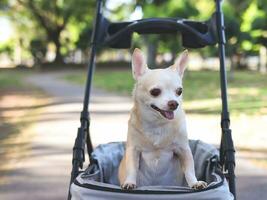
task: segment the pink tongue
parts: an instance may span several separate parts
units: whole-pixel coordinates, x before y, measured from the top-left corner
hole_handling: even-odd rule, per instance
[[[172,111],[162,111],[161,114],[166,118],[170,120],[174,118],[174,112]]]

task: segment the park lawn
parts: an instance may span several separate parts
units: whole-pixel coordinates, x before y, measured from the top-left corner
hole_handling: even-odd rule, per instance
[[[228,82],[228,88],[229,106],[231,114],[238,115],[243,113],[250,114],[267,114],[267,77],[256,72],[246,71],[234,72],[234,79]],[[213,71],[187,71],[184,78],[184,92],[183,97],[185,101],[184,106],[188,114],[189,113],[215,114],[220,112],[221,107],[219,81],[219,72]],[[130,70],[96,70],[93,82],[93,86],[126,95],[130,95],[133,87],[134,81]],[[63,78],[69,81],[80,84],[85,84],[86,73],[82,72],[76,72],[70,75],[67,75]]]
[[[16,90],[21,89],[27,89],[29,86],[29,84],[26,84],[24,80],[23,82],[23,78],[29,75],[29,73],[28,71],[16,70],[1,70],[0,73],[0,92]]]

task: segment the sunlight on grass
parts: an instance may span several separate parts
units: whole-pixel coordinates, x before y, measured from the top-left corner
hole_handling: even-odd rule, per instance
[[[229,108],[231,113],[235,115],[243,113],[250,114],[267,114],[267,89],[266,91],[267,80],[266,76],[254,72],[246,71],[239,71],[234,73],[234,79],[228,83]],[[185,73],[184,82],[184,101],[185,99],[184,107],[188,113],[196,113],[213,114],[220,113],[221,107],[219,80],[219,73],[215,71],[189,71]],[[123,94],[130,95],[134,84],[134,81],[130,70],[125,70],[121,71],[115,70],[100,70],[95,73],[93,82],[94,86]],[[85,73],[81,72],[76,74],[68,75],[63,79],[80,84],[85,84]]]

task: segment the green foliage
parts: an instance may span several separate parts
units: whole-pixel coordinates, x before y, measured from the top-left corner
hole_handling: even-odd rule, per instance
[[[0,3],[0,10],[4,10],[8,8],[7,7],[8,0],[1,0]]]
[[[76,46],[82,50],[84,50],[88,49],[88,45],[91,38],[92,31],[92,27],[86,27],[80,32],[78,40],[76,42]]]
[[[41,41],[46,41],[46,43],[53,43],[56,48],[56,60],[63,62],[62,61],[62,53],[75,49],[75,44],[79,38],[79,31],[88,24],[90,24],[93,17],[91,14],[94,10],[95,1],[79,0],[55,0],[51,1],[43,0],[14,0],[12,1],[7,1],[2,6],[9,8],[3,12],[10,17],[16,28],[18,33],[18,37],[24,39],[26,44],[26,48],[32,49],[31,41],[37,38]],[[34,31],[28,31],[30,30],[36,30]]]
[[[249,4],[251,0],[247,0],[240,3],[240,1],[232,0],[228,0],[228,2],[225,2],[224,7],[224,12],[226,29],[226,33],[229,40],[234,40],[237,42],[233,42],[230,44],[236,44],[240,41],[242,34],[240,27],[243,22],[244,18],[242,18],[243,15],[249,5]]]
[[[267,1],[265,0],[254,0],[254,1],[257,6],[257,15],[255,16],[253,21],[251,27],[253,29],[251,32],[252,37],[255,39],[256,43],[257,43],[266,47],[267,47],[267,16],[266,12],[267,6]]]
[[[32,40],[40,40],[40,50],[45,48],[41,45],[53,43],[57,50],[57,54],[61,57],[78,48],[84,51],[88,49],[92,27],[92,22],[94,17],[96,1],[80,0],[55,0],[51,1],[43,0],[2,0],[0,3],[0,13],[3,15],[8,15],[16,27],[17,35],[16,40],[21,42],[23,48],[28,50],[35,56],[32,50],[37,48],[32,48]],[[267,8],[267,0],[224,0],[223,5],[225,20],[227,44],[226,49],[227,56],[232,57],[241,57],[250,54],[258,53],[260,46],[267,46],[267,16],[266,12]],[[113,21],[130,20],[133,12],[138,9],[142,11],[144,18],[153,17],[175,17],[186,18],[196,20],[205,20],[209,18],[215,10],[215,5],[214,0],[202,0],[198,1],[192,0],[132,0],[122,1],[116,6],[112,0],[106,0],[104,5],[108,7],[104,11],[104,15]],[[143,38],[139,36],[134,36],[134,42],[133,46],[149,46],[152,42],[157,53],[162,53],[169,52],[174,56],[182,47],[179,35],[159,35],[157,36],[147,36]],[[196,50],[205,56],[213,56],[217,55],[217,51],[212,47]],[[9,45],[6,49],[10,53],[13,46]],[[240,62],[234,65],[239,66]]]
[[[148,0],[137,0],[137,3],[142,6],[142,9],[144,13],[144,17],[174,17],[189,18],[198,14],[198,11],[194,5],[194,1],[190,0],[186,1],[182,0],[171,0],[167,1],[161,0],[152,0],[154,1]]]
[[[13,40],[10,40],[6,42],[0,44],[0,54],[3,53],[7,53],[11,58],[14,52],[15,46],[15,45]]]

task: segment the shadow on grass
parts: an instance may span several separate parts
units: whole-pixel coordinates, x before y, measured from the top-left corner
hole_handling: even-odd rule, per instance
[[[32,108],[31,104],[33,99],[37,101],[43,98],[43,95],[34,90],[28,89],[32,91],[22,91],[17,88],[17,89],[12,88],[11,90],[7,90],[1,92],[0,103],[0,157],[1,161],[0,170],[1,170],[0,177],[0,183],[2,178],[15,167],[11,165],[18,162],[22,159],[26,157],[30,144],[32,140],[32,133],[26,131],[34,121],[24,120],[29,116],[33,115],[37,116],[36,109]],[[26,104],[29,106],[20,106],[25,102],[30,101]]]

